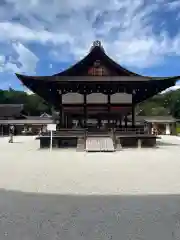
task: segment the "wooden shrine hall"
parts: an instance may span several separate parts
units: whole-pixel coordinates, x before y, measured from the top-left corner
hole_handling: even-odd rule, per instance
[[[97,146],[94,149],[99,149],[96,144],[98,141],[98,146],[103,145],[102,149],[105,149],[107,142],[111,143],[111,149],[116,149],[121,146],[142,145],[154,145],[157,137],[148,132],[144,122],[137,125],[135,117],[135,109],[136,105],[145,100],[174,85],[180,76],[166,77],[156,77],[142,76],[126,69],[111,59],[106,53],[100,41],[95,41],[88,54],[84,58],[68,69],[51,76],[28,76],[16,74],[22,83],[32,91],[37,94],[54,107],[59,113],[59,117],[56,122],[57,124],[57,131],[53,134],[54,146],[58,147],[61,146],[63,141],[70,142],[73,138],[80,148],[88,150],[87,146],[92,149],[93,144]],[[49,134],[45,133],[40,139],[42,147],[49,144]],[[131,116],[130,120],[127,116]]]

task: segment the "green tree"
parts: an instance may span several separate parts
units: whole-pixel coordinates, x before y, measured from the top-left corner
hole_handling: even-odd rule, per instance
[[[28,114],[29,115],[36,116],[41,114],[44,112],[51,113],[51,107],[46,104],[43,99],[36,95],[37,94],[28,95],[26,92],[13,90],[14,89],[11,89],[7,90],[0,90],[0,104],[24,104],[24,112]]]

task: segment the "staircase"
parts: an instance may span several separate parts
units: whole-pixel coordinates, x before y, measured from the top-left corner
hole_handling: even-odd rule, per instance
[[[113,141],[111,137],[87,137],[86,140],[86,151],[89,152],[113,152],[115,151]]]

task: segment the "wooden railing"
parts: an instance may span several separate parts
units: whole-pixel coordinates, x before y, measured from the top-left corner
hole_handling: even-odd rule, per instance
[[[77,128],[71,129],[61,129],[54,132],[53,131],[53,136],[57,136],[66,135],[66,136],[71,135],[84,136],[85,138],[88,136],[94,135],[99,136],[109,136],[113,138],[115,134],[150,134],[148,130],[142,127],[126,127],[128,128],[123,127],[122,128],[100,129],[85,129],[81,128],[75,129]],[[50,132],[44,132],[46,133],[42,133],[41,135],[50,135]]]
[[[53,136],[62,136],[64,135],[69,136],[67,135],[72,136],[70,135],[74,136],[72,135],[77,136],[75,135],[80,136],[84,136],[85,131],[83,130],[85,129],[61,129],[53,132]],[[47,136],[49,135],[50,137],[50,132],[48,131],[46,132],[42,132],[41,136],[42,135],[43,136]]]
[[[143,128],[133,128],[127,127],[129,128],[120,128],[114,129],[115,134],[116,133],[129,134],[149,134],[148,130],[146,130]]]

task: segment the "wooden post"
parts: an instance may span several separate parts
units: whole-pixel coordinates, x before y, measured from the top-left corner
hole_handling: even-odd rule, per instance
[[[60,97],[59,96],[60,105],[59,118],[59,124],[60,128],[61,128],[63,124],[63,120],[62,117],[63,119],[62,108],[62,91],[59,91]]]
[[[133,102],[132,104],[132,126],[134,129],[135,125],[135,108]]]
[[[135,111],[134,98],[134,89],[132,92],[132,128],[136,127],[135,126]]]
[[[122,128],[122,116],[120,116],[119,122],[119,124],[120,122],[119,127]]]
[[[127,128],[127,116],[126,114],[124,119],[125,123],[125,128]]]
[[[88,127],[87,126],[87,96],[85,92],[84,94],[84,128]]]
[[[173,124],[173,135],[177,135],[177,123],[176,120]]]
[[[110,109],[111,105],[110,100],[110,94],[108,92],[108,128],[109,130],[110,122],[110,117],[109,119],[110,113]]]
[[[52,151],[52,147],[53,143],[52,144],[53,138],[53,131],[51,129],[50,134],[50,151]]]
[[[3,132],[3,125],[1,125],[1,135],[3,136],[4,135]]]

